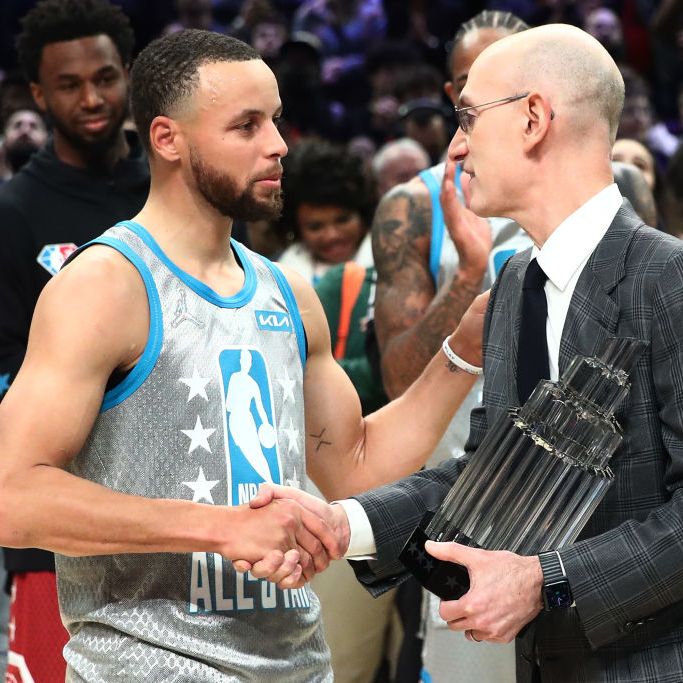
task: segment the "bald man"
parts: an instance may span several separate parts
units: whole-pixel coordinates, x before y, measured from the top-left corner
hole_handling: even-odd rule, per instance
[[[549,277],[544,289],[548,307],[546,327],[550,379],[556,379],[576,354],[594,355],[609,336],[636,337],[649,343],[633,371],[630,399],[615,415],[624,429],[624,441],[611,463],[616,480],[576,543],[557,552],[528,557],[449,544],[427,543],[431,555],[467,566],[472,588],[460,600],[443,602],[439,611],[451,628],[476,641],[509,642],[529,623],[518,643],[518,681],[683,681],[683,243],[644,225],[622,198],[613,182],[610,155],[623,102],[623,82],[614,62],[596,40],[573,26],[549,25],[502,39],[485,50],[473,64],[460,98],[459,128],[449,148],[449,165],[459,161],[470,178],[471,209],[480,216],[507,216],[521,224],[536,246],[509,259],[493,288],[485,326],[483,408],[474,411],[468,453],[473,451],[502,412],[522,402],[517,390],[518,342],[522,281],[533,259]],[[375,561],[356,562],[357,576],[377,594],[406,576],[396,557],[425,510],[437,508],[464,466],[464,460],[449,460],[443,465],[327,509],[329,523],[351,532],[347,555],[374,554]],[[568,606],[544,607],[543,594],[553,578],[565,588]]]

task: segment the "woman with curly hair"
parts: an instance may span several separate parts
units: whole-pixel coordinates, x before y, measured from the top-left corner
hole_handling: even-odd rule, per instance
[[[375,206],[375,197],[371,183],[364,173],[360,161],[340,147],[317,140],[307,140],[295,147],[283,161],[284,171],[283,184],[284,206],[279,228],[286,236],[290,244],[279,258],[280,262],[294,269],[315,285],[332,265],[354,260],[367,267],[373,264],[369,239],[364,240],[370,226]]]

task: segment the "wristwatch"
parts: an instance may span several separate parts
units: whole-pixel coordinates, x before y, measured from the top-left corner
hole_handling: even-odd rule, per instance
[[[543,575],[544,581],[542,592],[545,610],[549,611],[557,609],[565,609],[573,606],[573,598],[567,577],[558,551],[549,551],[538,554]]]

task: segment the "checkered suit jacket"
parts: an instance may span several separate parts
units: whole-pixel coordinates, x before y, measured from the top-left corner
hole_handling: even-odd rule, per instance
[[[632,389],[627,405],[621,406],[616,415],[625,432],[624,442],[611,461],[616,480],[577,541],[561,553],[577,607],[539,616],[518,642],[518,678],[527,678],[526,662],[539,662],[543,681],[683,681],[683,242],[644,226],[625,201],[579,277],[566,320],[560,347],[560,374],[576,354],[594,355],[608,336],[632,336],[650,343],[632,373]],[[377,561],[352,563],[359,579],[377,594],[401,581],[406,574],[395,558],[424,511],[437,507],[464,466],[464,461],[450,461],[435,469],[421,472],[395,484],[358,496],[371,522],[377,546]],[[513,256],[497,279],[491,298],[485,326],[484,360],[485,378],[483,406],[472,413],[469,453],[480,443],[488,427],[510,406],[517,405],[516,368],[522,283],[531,251]]]

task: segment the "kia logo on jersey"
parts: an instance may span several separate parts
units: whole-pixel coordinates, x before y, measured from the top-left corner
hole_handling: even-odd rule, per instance
[[[278,311],[256,310],[255,313],[257,325],[260,330],[269,331],[284,331],[289,332],[293,329],[289,315],[286,312]]]

